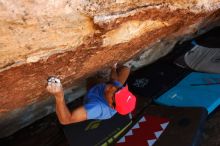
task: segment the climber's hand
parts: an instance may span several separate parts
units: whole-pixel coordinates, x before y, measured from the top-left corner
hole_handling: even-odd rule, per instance
[[[50,77],[48,80],[47,91],[52,94],[56,97],[63,97],[63,93],[64,95],[62,85],[59,79],[55,77]]]

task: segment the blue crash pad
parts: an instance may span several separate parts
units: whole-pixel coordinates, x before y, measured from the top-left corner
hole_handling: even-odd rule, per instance
[[[220,74],[215,74],[203,73],[193,72],[188,75],[175,86],[166,92],[162,95],[155,99],[153,100],[157,103],[163,105],[173,106],[180,107],[204,107],[207,109],[208,113],[211,113],[220,103]]]

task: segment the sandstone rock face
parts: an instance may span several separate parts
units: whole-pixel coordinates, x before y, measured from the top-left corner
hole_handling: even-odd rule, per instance
[[[160,57],[168,53],[177,42],[197,35],[209,29],[218,23],[220,19],[220,0],[132,0],[128,1],[124,0],[0,0],[0,7],[0,88],[0,129],[1,127],[0,137],[7,136],[37,119],[53,111],[44,108],[47,104],[38,104],[48,100],[48,106],[52,106],[45,88],[48,77],[53,75],[61,78],[64,88],[77,87],[88,77],[98,71],[109,67],[116,62],[123,63],[130,60],[136,68],[154,61]],[[139,57],[139,63],[131,60]],[[47,112],[37,112],[40,110],[47,110]],[[82,94],[86,92],[80,92]]]

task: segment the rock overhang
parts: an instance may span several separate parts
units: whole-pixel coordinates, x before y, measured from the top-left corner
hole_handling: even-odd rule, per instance
[[[0,39],[1,54],[0,63],[0,78],[1,82],[0,95],[1,99],[0,104],[0,119],[4,119],[5,116],[20,109],[34,105],[47,99],[49,95],[45,90],[47,76],[54,75],[60,77],[65,88],[81,85],[83,80],[101,69],[107,68],[116,62],[124,62],[140,56],[144,58],[140,65],[149,63],[168,53],[177,42],[197,35],[201,30],[205,31],[214,26],[219,19],[220,11],[220,1],[218,0],[156,0],[134,0],[130,1],[118,0],[112,0],[98,1],[100,0],[82,1],[65,0],[59,1],[22,1],[10,0],[0,2],[0,30],[1,34]],[[21,124],[10,131],[15,131],[25,125]],[[37,119],[32,116],[27,123],[30,123]]]

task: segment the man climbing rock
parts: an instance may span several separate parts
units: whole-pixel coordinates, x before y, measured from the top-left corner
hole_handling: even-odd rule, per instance
[[[59,79],[53,77],[48,80],[48,84],[47,88],[48,92],[49,92],[55,96],[56,104],[56,113],[61,124],[65,125],[78,122],[83,121],[90,119],[98,119],[102,120],[111,118],[114,114],[118,113],[122,115],[125,115],[131,112],[135,108],[136,102],[136,98],[128,89],[127,85],[123,86],[128,78],[130,71],[129,67],[124,66],[117,68],[117,65],[114,65],[111,70],[110,81],[107,83],[100,83],[95,85],[89,89],[84,99],[84,104],[81,106],[75,109],[71,112],[66,105],[64,98],[64,94],[63,90],[62,85]]]

